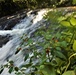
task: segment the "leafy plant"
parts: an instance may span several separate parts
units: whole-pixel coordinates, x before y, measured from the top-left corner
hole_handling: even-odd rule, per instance
[[[75,13],[71,13],[71,15],[69,16],[65,15],[64,16],[62,12],[57,10],[58,11],[53,11],[48,13],[44,18],[48,19],[47,20],[45,23],[45,26],[43,25],[35,32],[34,33],[31,37],[32,38],[25,37],[25,36],[24,34],[21,38],[22,41],[19,48],[17,48],[17,50],[15,54],[16,54],[20,51],[24,51],[24,50],[28,49],[29,53],[28,51],[24,58],[24,62],[26,62],[29,58],[29,62],[28,63],[23,65],[19,68],[13,65],[15,63],[13,62],[7,61],[11,64],[6,66],[4,64],[4,68],[5,67],[9,68],[9,73],[12,73],[10,72],[15,71],[16,73],[16,75],[26,75],[24,74],[29,75],[71,75],[69,74],[75,75],[76,73],[76,45],[75,47],[76,43],[76,25],[75,21],[76,23]],[[26,74],[26,70],[30,69],[28,70],[30,70],[28,74]],[[3,70],[3,67],[2,67],[0,72],[4,71]],[[28,48],[23,48],[27,46],[28,46]],[[36,64],[35,62],[36,60]],[[53,22],[50,22],[51,21]],[[31,54],[33,55],[30,55]]]

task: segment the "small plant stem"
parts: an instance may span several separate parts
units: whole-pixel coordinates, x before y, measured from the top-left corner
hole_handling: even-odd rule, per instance
[[[76,53],[75,53],[71,55],[68,60],[69,60],[69,61],[64,72],[66,72],[70,64],[70,59],[74,56],[76,56]]]
[[[48,56],[49,62],[51,62],[50,58],[50,54],[48,52]]]
[[[70,45],[72,41],[75,33],[75,31],[73,31],[73,34],[69,43]]]

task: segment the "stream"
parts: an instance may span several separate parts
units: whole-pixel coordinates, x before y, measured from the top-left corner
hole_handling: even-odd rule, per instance
[[[20,38],[23,34],[26,34],[28,38],[30,38],[32,34],[33,33],[42,25],[44,24],[45,20],[43,19],[43,15],[48,11],[43,9],[39,11],[38,10],[37,14],[32,13],[32,11],[30,11],[28,12],[26,17],[24,19],[20,20],[20,22],[14,26],[11,30],[0,30],[0,36],[4,36],[2,37],[7,36],[9,36],[9,40],[5,43],[7,44],[3,44],[1,48],[0,46],[0,66],[6,64],[7,62],[7,60],[13,60],[15,66],[19,67],[24,64],[24,59],[23,59],[25,54],[27,53],[22,51],[21,51],[17,54],[15,55],[16,50],[18,46],[19,46],[21,41]],[[1,75],[15,75],[15,73],[14,72],[10,73],[12,74],[8,73],[8,68],[5,68],[3,72],[2,71]],[[25,62],[28,63],[28,62],[29,61]]]

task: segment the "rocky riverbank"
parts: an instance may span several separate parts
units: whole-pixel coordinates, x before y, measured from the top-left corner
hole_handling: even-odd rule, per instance
[[[20,22],[20,20],[24,18],[25,16],[26,18],[26,14],[28,10],[22,10],[20,11],[19,11],[14,14],[10,16],[7,16],[0,18],[0,30],[9,30],[13,27],[18,23]]]
[[[18,11],[14,14],[10,16],[7,16],[0,18],[0,28],[1,32],[3,30],[11,30],[16,24],[21,23],[19,22],[27,16],[27,12],[30,10],[20,10],[22,11]],[[10,35],[2,36],[0,34],[0,47],[1,47],[8,42],[10,37],[12,37]],[[35,14],[36,15],[38,10],[40,9],[36,10],[35,10],[29,14]]]
[[[27,12],[30,10],[20,10],[22,11],[18,11],[14,14],[10,16],[7,16],[0,18],[0,30],[11,30],[16,24],[20,22],[20,20],[26,17],[27,16]],[[12,36],[9,35],[5,35],[7,36],[0,36],[0,47],[1,47],[8,42],[10,37]],[[76,7],[74,6],[75,7],[71,7],[59,8],[56,10],[66,10],[63,12],[67,12],[65,13],[76,11]],[[37,14],[37,11],[40,9],[34,11],[30,14]]]
[[[11,30],[13,26],[14,27],[17,23],[19,23],[21,19],[25,18],[27,15],[28,10],[23,10],[19,11],[14,14],[10,16],[7,16],[0,18],[0,30]],[[1,47],[8,42],[10,37],[12,37],[10,35],[2,36],[0,34],[0,47]]]

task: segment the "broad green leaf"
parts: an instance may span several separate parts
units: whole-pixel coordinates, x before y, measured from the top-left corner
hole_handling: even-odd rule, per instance
[[[76,4],[76,0],[73,0],[72,3],[72,4]]]
[[[67,18],[62,16],[58,18],[59,23],[60,22],[64,20],[67,20],[65,19]]]
[[[60,51],[56,50],[54,53],[56,54],[54,55],[62,59],[66,60],[66,58],[64,54]]]
[[[61,21],[61,23],[60,21],[61,25],[68,27],[70,27],[71,26],[69,22],[67,21]]]
[[[73,49],[76,53],[76,40],[75,39],[73,45]]]
[[[67,37],[66,36],[66,41],[69,42],[70,42],[71,38]]]
[[[63,75],[75,75],[74,71],[67,71],[62,74]]]
[[[54,67],[53,67],[49,64],[44,64],[46,65],[42,65],[40,69],[41,72],[45,75],[56,75],[56,73]]]
[[[70,20],[70,22],[74,27],[76,24],[76,19],[72,17]]]
[[[60,47],[56,47],[57,50],[61,50],[61,48]]]
[[[61,43],[60,41],[60,45],[63,47],[67,47],[67,42],[66,41],[62,41]]]
[[[64,60],[59,59],[61,58],[56,58],[56,60],[55,60],[58,66],[60,66],[65,63]]]

